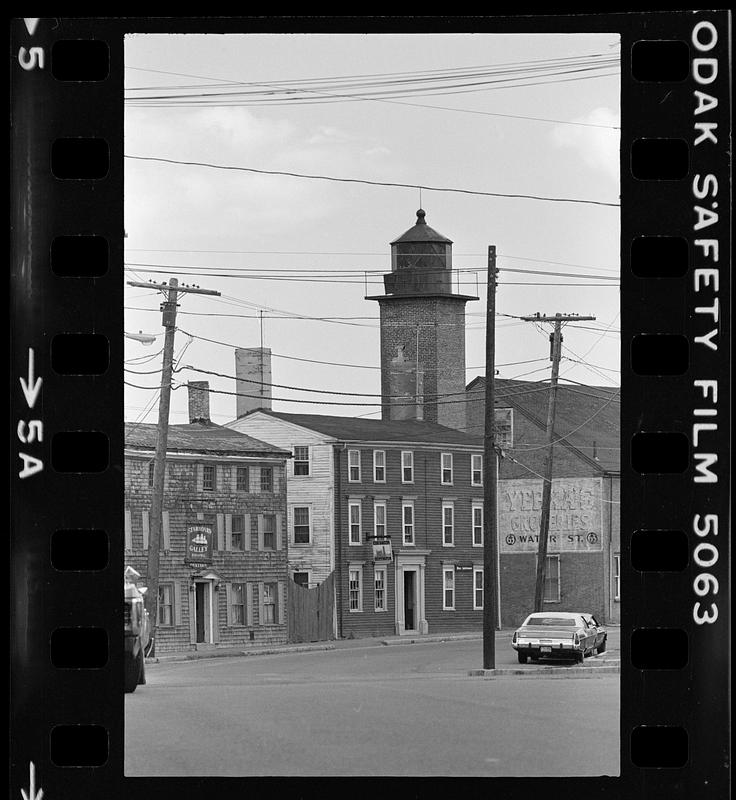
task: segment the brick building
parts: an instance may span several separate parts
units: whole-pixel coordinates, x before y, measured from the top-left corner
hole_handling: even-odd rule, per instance
[[[190,384],[190,424],[169,426],[159,576],[159,613],[156,648],[158,652],[283,643],[287,640],[286,608],[287,552],[285,463],[290,454],[273,446],[209,422],[207,383]],[[157,433],[156,425],[125,423],[125,561],[142,575],[145,584],[154,456]]]
[[[380,338],[382,416],[384,420],[423,419],[461,430],[465,428],[465,405],[461,402],[447,402],[451,398],[461,401],[465,391],[465,303],[478,297],[452,293],[452,241],[427,225],[424,210],[419,209],[416,224],[391,243],[392,271],[384,276],[385,295],[367,297],[378,302],[380,310]]]
[[[549,608],[589,611],[607,622],[620,622],[620,406],[616,387],[573,386],[559,383],[557,393],[552,491],[545,602]],[[503,456],[499,461],[498,522],[501,621],[504,626],[517,626],[533,607],[546,440],[548,389],[538,382],[496,379],[495,390],[497,413],[503,408],[506,426],[502,440]],[[485,405],[485,377],[478,377],[467,386],[467,429],[470,435],[483,433]]]
[[[383,421],[356,418],[256,410],[229,424],[233,428],[293,452],[289,476],[288,548],[290,574],[300,582],[318,583],[335,570],[337,635],[341,637],[431,633],[481,629],[483,601],[483,498],[482,439],[431,422],[411,420]]]

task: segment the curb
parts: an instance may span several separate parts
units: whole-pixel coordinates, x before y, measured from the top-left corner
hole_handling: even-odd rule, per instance
[[[432,643],[439,643],[451,641],[474,640],[480,640],[484,637],[482,633],[469,633],[465,634],[443,634],[427,635],[411,638],[404,636],[391,639],[380,640],[380,644],[387,646]],[[496,631],[496,639],[507,638],[511,638],[513,631]]]
[[[468,677],[480,677],[486,679],[492,679],[498,677],[518,677],[530,679],[559,678],[563,677],[572,678],[589,678],[620,673],[620,663],[610,662],[597,666],[589,665],[585,666],[528,668],[526,669],[518,668],[474,669],[468,671]]]
[[[337,649],[333,643],[323,645],[311,645],[288,647],[278,647],[249,650],[203,651],[174,654],[151,658],[146,658],[146,664],[165,663],[183,661],[195,661],[204,659],[281,654],[303,652],[333,650]]]

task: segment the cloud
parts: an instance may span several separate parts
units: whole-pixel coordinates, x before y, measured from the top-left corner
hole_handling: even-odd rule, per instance
[[[620,131],[610,127],[620,125],[618,114],[607,107],[599,107],[582,117],[577,118],[571,121],[590,125],[607,126],[609,127],[587,127],[571,125],[558,125],[553,128],[551,134],[553,143],[558,147],[575,149],[583,163],[592,169],[604,173],[618,183],[620,168]]]

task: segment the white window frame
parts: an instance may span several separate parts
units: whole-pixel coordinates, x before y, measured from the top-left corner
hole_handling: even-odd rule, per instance
[[[350,449],[348,452],[348,483],[361,483],[361,460],[360,455],[361,451],[357,449]],[[353,469],[357,469],[357,478],[352,477]],[[352,461],[354,455],[357,455],[357,463],[353,465]]]
[[[453,454],[449,452],[441,452],[440,470],[441,485],[453,485],[454,473]],[[445,480],[445,472],[449,470],[449,480]],[[449,467],[445,467],[445,460],[449,459]]]
[[[312,543],[312,509],[310,504],[294,504],[291,508],[291,541],[296,547],[311,545]],[[309,539],[307,542],[296,542],[296,509],[307,509],[308,517]]]
[[[386,483],[386,450],[373,450],[373,477],[374,483]],[[383,478],[378,478],[378,470],[383,469]],[[377,458],[379,454],[382,456],[382,464],[379,464]]]
[[[483,486],[483,454],[471,454],[471,486]],[[476,472],[480,476],[477,482],[474,478]],[[474,465],[478,463],[478,468]]]
[[[560,560],[559,554],[546,554],[545,584],[543,588],[543,603],[555,604],[561,602],[561,583]],[[546,598],[547,589],[552,573],[550,570],[550,565],[554,565],[556,575],[557,591],[557,595],[556,599]]]
[[[384,500],[374,500],[373,527],[374,539],[382,539],[386,538],[388,534],[387,519],[387,502]],[[379,535],[378,526],[378,510],[383,509],[383,534]]]
[[[402,525],[402,538],[403,546],[415,546],[416,537],[415,510],[415,504],[413,500],[402,500],[402,515],[401,519]],[[409,526],[406,521],[405,511],[407,508],[411,510],[411,522]],[[411,539],[407,539],[406,530],[408,526],[411,527]]]
[[[401,451],[401,484],[414,484],[414,466],[413,451]],[[405,469],[409,469],[412,476],[408,479],[405,478]],[[405,457],[408,457],[409,464],[405,466]]]
[[[176,613],[175,606],[175,591],[173,582],[165,581],[159,584],[159,596],[158,611],[159,617],[158,626],[167,628],[175,626],[175,617]],[[167,608],[170,609],[170,618],[168,622],[161,621],[162,611]],[[165,599],[168,591],[168,603],[161,601]]]
[[[244,465],[236,465],[234,469],[235,471],[235,488],[236,492],[247,493],[250,491],[250,470],[248,466]],[[239,488],[239,476],[244,474],[245,482],[245,488]],[[244,473],[240,472],[244,469]]]
[[[443,610],[455,611],[456,589],[456,572],[454,566],[443,566],[442,573],[442,596]],[[447,592],[452,591],[452,605],[447,605]],[[447,578],[448,574],[452,575],[451,587],[448,587]]]
[[[229,618],[232,622],[232,626],[237,626],[246,625],[247,619],[247,584],[242,581],[236,581],[231,584],[230,595],[230,601]],[[235,586],[240,586],[240,598],[242,602],[238,603],[232,602],[235,598]],[[242,608],[242,619],[236,620],[236,616],[241,616],[235,613],[235,608]]]
[[[348,599],[349,613],[361,613],[363,610],[363,569],[361,565],[349,565],[348,574]],[[353,581],[353,572],[357,575],[357,607],[353,609],[351,593],[355,591],[351,585]]]
[[[484,581],[484,568],[480,566],[473,566],[473,584],[472,588],[473,594],[473,610],[482,610],[484,606],[484,594],[485,590]],[[481,586],[477,587],[477,575],[480,575]],[[478,605],[478,594],[480,591],[481,603]]]
[[[620,553],[614,553],[613,558],[613,567],[612,571],[614,595],[612,599],[616,602],[620,602],[621,573],[620,568],[621,562]]]
[[[455,527],[454,501],[442,501],[442,508],[441,524],[442,546],[445,547],[455,547],[454,537]],[[446,542],[446,530],[445,513],[448,509],[451,513],[451,522],[450,526],[451,534],[451,542]]]
[[[294,445],[293,450],[293,454],[292,473],[294,477],[298,478],[311,476],[311,447],[307,445]],[[306,464],[308,470],[304,473],[296,473],[296,467],[297,463],[302,464]],[[297,450],[306,450],[306,460],[303,458],[297,459]]]
[[[217,465],[210,463],[204,463],[202,466],[202,492],[216,492],[218,488],[218,484]],[[205,486],[205,472],[211,469],[212,481],[212,485],[209,487]]]
[[[387,611],[387,599],[388,595],[387,588],[387,570],[386,566],[374,566],[374,611],[378,613],[382,613]],[[380,591],[382,592],[382,606],[379,606],[378,601],[378,594],[379,590],[378,585],[378,579],[379,575],[382,576],[382,586]]]
[[[471,539],[473,547],[483,547],[484,543],[484,507],[483,502],[473,500],[471,508]],[[480,511],[480,536],[478,541],[476,533],[478,527],[476,524],[476,512]]]
[[[305,588],[309,588],[311,581],[311,571],[302,569],[296,570],[291,570],[291,579],[296,583],[294,579],[294,575],[298,573],[301,574],[306,574],[307,578],[307,582]],[[296,584],[299,585],[301,584]]]
[[[363,541],[362,524],[362,503],[358,500],[351,500],[348,504],[348,540],[350,546],[356,546],[361,545]],[[356,542],[353,537],[353,524],[352,509],[357,507],[357,526],[358,538]]]

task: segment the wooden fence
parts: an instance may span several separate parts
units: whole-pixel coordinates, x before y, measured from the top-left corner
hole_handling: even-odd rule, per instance
[[[335,584],[334,572],[316,588],[306,588],[298,585],[291,580],[288,581],[288,615],[289,641],[294,643],[330,640],[335,638],[334,623]]]

